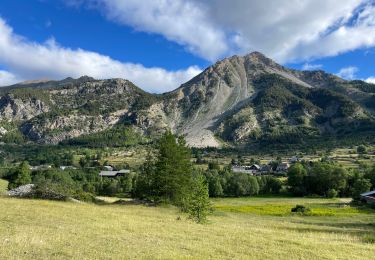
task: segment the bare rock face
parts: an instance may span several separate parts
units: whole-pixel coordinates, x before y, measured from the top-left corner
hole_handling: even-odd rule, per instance
[[[92,116],[72,115],[67,116],[58,116],[54,118],[48,119],[42,122],[36,122],[32,121],[25,123],[22,127],[22,132],[31,139],[39,143],[50,144],[57,144],[65,139],[69,139],[83,135],[102,131],[111,127],[118,123],[121,117],[117,115],[101,116]]]
[[[345,133],[354,129],[374,129],[374,95],[372,91],[373,85],[362,82],[349,82],[322,71],[297,71],[282,66],[258,52],[254,52],[245,56],[235,56],[219,61],[174,91],[160,95],[146,93],[127,80],[120,79],[97,80],[85,76],[78,79],[67,78],[61,81],[39,81],[20,84],[0,90],[0,122],[15,122],[13,125],[32,141],[45,144],[57,144],[64,140],[102,131],[124,123],[131,124],[145,135],[153,136],[158,135],[169,129],[178,134],[184,135],[189,145],[195,147],[218,147],[224,144],[237,145],[261,138],[273,138],[308,135]],[[0,138],[5,129],[0,128]]]
[[[259,90],[254,82],[258,78],[262,75],[273,73],[294,83],[309,87],[311,86],[297,77],[287,69],[279,65],[258,52],[255,52],[243,57],[235,56],[223,60],[208,68],[202,73],[180,87],[174,92],[178,98],[178,107],[181,116],[177,117],[178,122],[174,124],[174,130],[185,135],[188,143],[193,146],[198,147],[207,147],[205,146],[217,147],[221,146],[221,142],[216,138],[216,134],[221,134],[224,126],[222,122],[227,122],[226,118],[245,107],[255,97]],[[255,115],[249,115],[249,118],[244,119],[246,122],[233,131],[230,135],[234,142],[245,139],[260,128]]]
[[[38,115],[49,111],[49,107],[40,100],[34,98],[23,100],[19,98],[16,98],[12,95],[6,95],[0,98],[0,120],[5,120],[18,121],[27,120],[32,118]]]

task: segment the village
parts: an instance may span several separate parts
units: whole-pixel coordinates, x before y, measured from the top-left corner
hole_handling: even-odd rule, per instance
[[[244,173],[255,176],[271,174],[278,175],[282,176],[286,174],[289,168],[294,164],[302,161],[301,158],[300,158],[296,156],[292,156],[288,161],[276,160],[277,161],[273,160],[268,161],[268,163],[260,164],[256,163],[246,164],[244,163],[242,164],[235,160],[232,160],[231,167],[232,171],[235,172],[240,173]]]

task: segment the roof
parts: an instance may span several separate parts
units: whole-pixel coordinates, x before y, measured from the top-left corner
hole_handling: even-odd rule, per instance
[[[365,196],[374,195],[375,194],[375,190],[372,190],[374,191],[370,191],[365,193],[360,194],[361,196]]]
[[[99,173],[99,177],[100,176],[115,177],[116,176],[119,174],[129,173],[130,171],[131,170],[127,170],[123,169],[119,171],[102,171]]]
[[[271,166],[269,165],[262,165],[261,168],[261,170],[267,170],[271,169]]]
[[[289,163],[283,162],[279,164],[281,165],[279,166],[289,166]]]
[[[116,176],[118,173],[118,171],[102,171],[98,174],[101,176]]]
[[[251,167],[255,167],[256,169],[260,169],[260,166],[256,164],[252,164],[254,165],[251,165]]]
[[[279,168],[284,168],[289,167],[289,163],[281,163],[276,167]]]

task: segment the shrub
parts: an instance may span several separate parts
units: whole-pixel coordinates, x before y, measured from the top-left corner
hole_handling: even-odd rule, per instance
[[[357,147],[357,153],[360,154],[365,154],[367,150],[365,146],[363,145],[361,145]]]
[[[296,205],[295,207],[291,209],[291,212],[294,213],[307,214],[311,212],[311,209],[303,205]]]
[[[338,196],[338,192],[334,189],[331,189],[327,191],[326,197],[330,198],[334,198]]]
[[[24,161],[25,162],[22,162],[11,177],[9,182],[8,187],[9,189],[13,189],[26,184],[30,184],[32,182],[31,177],[31,173],[30,168],[28,162]]]
[[[360,194],[366,192],[370,191],[371,185],[371,184],[370,180],[362,178],[361,178],[357,180],[356,180],[353,186],[353,196],[352,196],[354,200],[359,200],[360,198]]]
[[[39,199],[54,200],[60,200],[62,201],[67,199],[69,197],[65,194],[63,194],[58,191],[60,189],[56,187],[57,186],[51,184],[49,185],[48,185],[46,183],[42,184],[36,185],[32,194],[30,194],[30,197]]]

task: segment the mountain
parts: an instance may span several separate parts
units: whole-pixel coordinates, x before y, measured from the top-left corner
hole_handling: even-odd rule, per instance
[[[255,142],[276,143],[298,143],[309,137],[332,136],[338,137],[375,131],[375,85],[359,81],[348,81],[322,71],[301,71],[289,69],[278,64],[257,51],[242,57],[234,56],[218,62],[172,92],[159,95],[146,93],[129,81],[120,79],[96,80],[87,76],[76,79],[68,78],[61,81],[38,81],[14,85],[0,89],[0,120],[4,131],[0,131],[0,137],[7,141],[23,137],[32,142],[56,144],[62,142],[83,142],[93,137],[118,135],[118,131],[129,131],[139,136],[151,138],[168,129],[185,136],[188,143],[192,146],[198,147],[230,145],[240,146]]]

